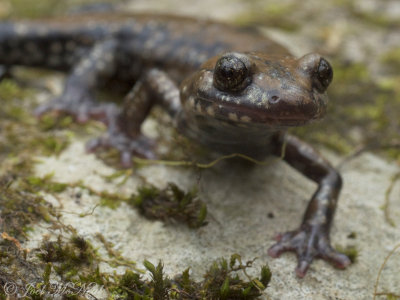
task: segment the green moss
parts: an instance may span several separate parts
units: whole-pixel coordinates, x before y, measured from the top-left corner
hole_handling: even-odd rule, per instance
[[[73,126],[73,118],[70,116],[57,117],[50,115],[44,115],[39,121],[39,125],[38,123],[39,128],[43,131],[48,131],[58,129],[62,129],[69,128],[72,124]]]
[[[3,129],[2,134],[2,139],[0,139],[0,159],[12,159],[18,157],[24,157],[28,162],[33,154],[44,155],[58,154],[68,146],[70,141],[70,135],[65,132],[45,132],[38,129],[35,125],[37,121],[33,116],[31,112],[35,106],[35,98],[32,90],[19,87],[10,80],[5,80],[0,83],[0,94],[2,98],[2,106],[0,110],[0,127]]]
[[[132,196],[129,203],[138,208],[141,214],[150,219],[157,219],[166,222],[176,221],[187,224],[190,228],[197,228],[206,224],[205,220],[207,213],[207,209],[205,204],[197,198],[197,191],[193,190],[186,193],[179,188],[174,183],[169,183],[166,188],[162,190],[158,189],[153,186],[144,186],[140,187],[137,194]]]
[[[53,176],[53,174],[49,174],[41,178],[33,176],[29,176],[27,179],[29,186],[38,191],[43,191],[51,193],[59,193],[64,191],[68,186],[68,184],[58,183],[51,180]]]
[[[339,246],[335,246],[336,250],[344,254],[349,258],[352,263],[355,263],[359,254],[357,248],[354,246],[350,246],[344,247],[346,248]]]
[[[143,263],[146,269],[150,272],[151,276],[150,291],[154,299],[166,299],[168,296],[169,290],[170,285],[171,287],[171,283],[167,276],[165,278],[163,271],[163,265],[160,261],[157,266],[155,266],[150,262],[146,260]]]
[[[398,74],[400,70],[400,46],[396,48],[392,49],[383,54],[380,58],[380,61],[384,64],[386,68],[392,72],[394,74]]]
[[[61,1],[53,0],[42,0],[33,2],[29,1],[19,0],[10,0],[11,9],[10,10],[10,16],[14,16],[30,18],[35,18],[47,15],[49,15],[55,11],[55,10],[60,9],[64,6]]]
[[[260,2],[256,1],[251,3],[254,7],[245,11],[244,13],[235,18],[235,23],[242,26],[259,26],[259,25],[268,27],[279,28],[286,31],[295,31],[301,27],[298,19],[292,18],[292,14],[296,9],[298,5],[297,3],[270,3]]]
[[[2,12],[4,16],[23,18],[36,18],[45,17],[51,15],[65,15],[65,11],[78,12],[79,14],[79,8],[89,4],[97,4],[100,2],[97,0],[71,0],[67,1],[49,0],[39,0],[34,2],[30,1],[22,0],[8,0],[10,6],[6,12]],[[118,1],[112,0],[102,0],[101,4],[107,3],[114,4]]]
[[[21,99],[29,97],[34,95],[34,91],[32,89],[26,88],[21,88],[14,80],[8,79],[7,78],[0,81],[0,99],[2,99],[2,103],[3,105],[5,101],[9,103],[15,99]],[[3,112],[5,107],[2,107],[1,113],[2,112]]]
[[[1,231],[6,232],[10,235],[18,239],[24,238],[26,233],[31,228],[27,225],[40,220],[49,220],[49,213],[52,213],[52,209],[43,199],[43,198],[34,194],[33,190],[27,189],[28,183],[23,179],[16,180],[12,174],[8,174],[7,176],[0,178],[0,197],[1,217],[3,221]]]
[[[388,17],[387,15],[383,14],[376,13],[375,11],[368,12],[366,11],[361,11],[354,9],[353,8],[352,12],[355,17],[359,19],[368,24],[385,28],[392,28],[399,27],[400,25],[400,20],[397,18]]]
[[[266,265],[262,267],[260,277],[258,278],[250,278],[247,274],[246,269],[252,266],[253,261],[250,261],[243,263],[240,256],[236,254],[233,254],[228,262],[225,258],[218,261],[214,262],[205,275],[202,283],[203,293],[203,297],[207,299],[255,299],[261,295],[263,290],[267,287],[271,278],[271,274],[269,269]],[[242,272],[249,281],[242,281],[238,275],[238,272]]]
[[[356,239],[357,237],[357,233],[355,232],[351,232],[347,237],[350,239]]]

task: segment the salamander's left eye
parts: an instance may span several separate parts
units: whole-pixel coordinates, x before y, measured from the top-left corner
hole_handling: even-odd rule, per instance
[[[234,53],[230,53],[223,56],[217,61],[214,72],[214,79],[213,81],[216,88],[223,91],[229,91],[236,92],[242,90],[250,83],[251,79],[248,73],[250,73],[245,61],[238,57]]]
[[[317,75],[318,79],[324,90],[328,87],[332,80],[333,76],[333,71],[331,66],[328,62],[328,61],[323,58],[321,58],[318,66]]]

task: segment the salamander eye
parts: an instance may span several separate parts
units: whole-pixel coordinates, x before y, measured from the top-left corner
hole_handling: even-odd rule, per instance
[[[213,81],[216,88],[223,91],[230,91],[234,92],[242,90],[250,83],[251,79],[248,73],[250,73],[245,61],[238,57],[233,54],[228,54],[221,57],[217,62],[215,68]]]
[[[318,88],[320,92],[324,92],[327,88],[331,82],[333,78],[333,71],[331,65],[323,58],[321,58],[318,66],[317,73],[317,78],[320,84],[320,86],[318,86]]]

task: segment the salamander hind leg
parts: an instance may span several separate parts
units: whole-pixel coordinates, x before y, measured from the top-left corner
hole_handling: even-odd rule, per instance
[[[304,277],[308,269],[314,258],[321,258],[329,262],[338,268],[344,268],[350,264],[349,258],[345,255],[334,250],[331,245],[329,235],[338,198],[342,184],[341,176],[320,154],[311,147],[293,136],[286,134],[279,134],[276,139],[276,156],[282,156],[281,149],[285,149],[283,154],[283,158],[287,163],[318,184],[318,188],[312,197],[303,216],[303,220],[298,229],[277,236],[278,242],[269,249],[268,254],[273,257],[279,257],[283,252],[290,251],[296,252],[298,259],[298,264],[296,270],[297,276]]]
[[[112,39],[102,41],[95,45],[87,55],[81,59],[73,69],[71,73],[68,77],[65,86],[61,95],[48,103],[40,106],[36,109],[35,113],[38,117],[50,112],[57,115],[62,114],[67,114],[72,116],[79,122],[83,123],[91,118],[101,120],[105,117],[98,114],[100,104],[96,103],[93,94],[96,88],[100,86],[103,82],[112,77],[116,68],[116,54],[117,42]]]
[[[90,141],[87,146],[89,151],[94,151],[99,148],[115,148],[120,151],[121,162],[124,167],[129,167],[132,162],[132,155],[136,155],[147,158],[156,158],[153,151],[155,142],[141,134],[141,126],[154,104],[161,104],[171,115],[175,115],[178,111],[180,106],[179,101],[179,90],[175,83],[170,79],[166,73],[157,69],[152,69],[144,73],[146,74],[136,83],[131,91],[126,97],[123,105],[119,111],[113,114],[109,114],[107,122],[108,128],[108,133],[104,136]]]

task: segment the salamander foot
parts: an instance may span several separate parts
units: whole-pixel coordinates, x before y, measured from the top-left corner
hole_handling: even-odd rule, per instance
[[[120,160],[123,167],[127,168],[132,166],[132,156],[137,155],[135,156],[143,157],[149,159],[154,159],[155,157],[153,150],[155,145],[154,141],[142,135],[135,138],[131,138],[122,133],[115,133],[109,132],[107,135],[97,138],[91,140],[87,143],[86,148],[88,152],[94,152],[99,149],[103,148],[107,149],[112,148],[119,150],[120,154]]]
[[[345,255],[333,249],[330,243],[327,232],[320,226],[315,226],[304,224],[297,230],[278,235],[276,237],[277,243],[272,246],[268,251],[268,254],[272,257],[277,258],[284,252],[291,251],[297,253],[298,263],[295,272],[298,277],[303,278],[314,258],[321,258],[330,263],[337,268],[344,269],[351,263],[350,259]]]

